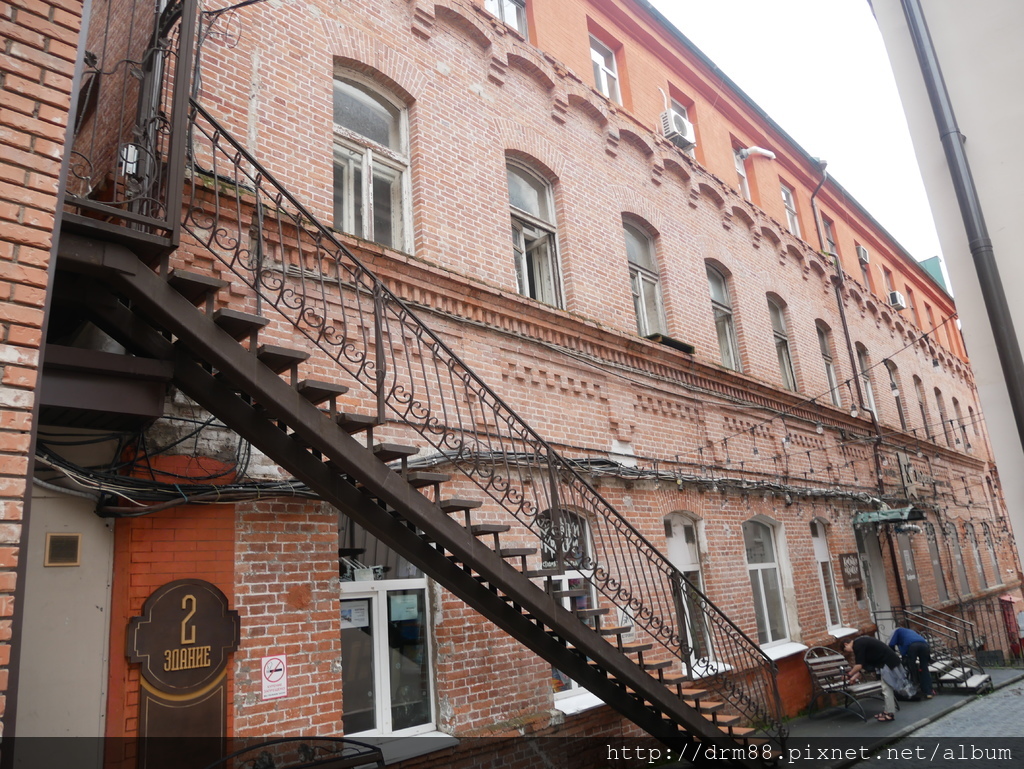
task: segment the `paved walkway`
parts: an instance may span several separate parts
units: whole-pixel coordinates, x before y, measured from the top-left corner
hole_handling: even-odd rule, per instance
[[[882,700],[866,699],[867,723],[840,708],[812,718],[804,717],[790,721],[789,766],[810,769],[841,769],[858,763],[858,769],[897,769],[956,767],[989,768],[1024,766],[1024,671],[1011,669],[988,669],[996,689],[995,693],[981,696],[957,693],[937,694],[931,701],[903,702],[894,722],[878,723],[872,716],[881,710]]]

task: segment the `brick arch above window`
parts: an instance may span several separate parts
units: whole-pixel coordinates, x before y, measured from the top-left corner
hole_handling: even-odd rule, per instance
[[[509,119],[498,119],[493,122],[494,130],[498,138],[498,143],[505,148],[506,157],[528,165],[546,177],[548,181],[553,183],[564,175],[565,163],[565,153],[534,131],[528,130],[521,124]]]
[[[360,31],[351,29],[328,29],[329,52],[336,70],[349,70],[363,75],[408,104],[418,100],[425,92],[428,82],[420,67],[411,60],[374,38]]]

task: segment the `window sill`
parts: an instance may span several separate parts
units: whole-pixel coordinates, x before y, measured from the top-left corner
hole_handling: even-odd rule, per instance
[[[580,693],[554,700],[554,707],[566,715],[573,715],[606,704],[603,700],[588,691],[581,691]]]
[[[353,736],[352,739],[374,745],[380,748],[384,756],[385,763],[389,765],[420,756],[459,744],[459,740],[451,735],[436,731],[430,731],[411,736],[377,737],[367,737]]]
[[[762,648],[763,653],[773,660],[777,660],[803,652],[810,647],[803,644],[795,642],[787,642],[766,648]]]
[[[830,633],[834,638],[838,639],[853,635],[859,632],[858,628],[842,627],[836,627],[831,629],[830,628]]]

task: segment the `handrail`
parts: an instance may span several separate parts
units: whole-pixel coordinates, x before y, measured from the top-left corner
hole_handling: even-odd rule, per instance
[[[539,539],[544,557],[588,580],[601,595],[633,619],[634,626],[674,658],[683,669],[732,705],[733,709],[781,743],[785,736],[774,662],[616,510],[400,300],[199,104],[190,102],[187,183],[182,227],[256,294],[257,301],[274,307],[299,331],[371,393],[379,406],[378,421],[388,413],[415,431]]]

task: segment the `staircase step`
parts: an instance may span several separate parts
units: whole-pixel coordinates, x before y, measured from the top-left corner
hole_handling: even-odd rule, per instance
[[[314,405],[318,405],[332,398],[346,393],[349,389],[347,386],[330,382],[311,380],[306,379],[299,382],[296,389],[303,397]]]
[[[665,660],[644,661],[641,666],[645,670],[652,671],[663,670],[673,666],[674,660],[669,659]]]
[[[738,720],[739,716],[728,716],[726,717],[719,717],[719,729],[737,739],[740,739],[756,732],[754,728],[728,724],[730,725],[722,725],[721,722],[724,718],[734,718]]]
[[[723,709],[727,704],[723,702],[713,702],[694,700],[683,700],[689,706],[699,710],[703,713],[715,713]]]
[[[257,358],[274,372],[279,374],[303,362],[309,358],[309,353],[302,351],[274,345],[261,345],[257,352]]]
[[[571,589],[567,590],[556,590],[551,593],[552,597],[557,598],[562,598],[583,597],[589,595],[589,590],[585,589]]]
[[[586,609],[579,609],[574,612],[579,618],[588,618],[607,615],[611,610],[607,608],[590,608]]]
[[[649,650],[653,648],[653,643],[645,642],[632,642],[619,645],[619,650],[623,653],[630,654],[641,653]]]
[[[377,420],[374,416],[358,413],[352,413],[342,412],[336,417],[335,421],[342,429],[351,434],[373,429],[378,424]]]
[[[503,558],[516,557],[520,557],[532,555],[537,552],[537,548],[520,547],[522,548],[501,548],[499,551],[499,555]]]
[[[389,462],[398,459],[413,456],[419,452],[419,448],[412,446],[390,443],[382,443],[374,445],[373,450],[374,455],[383,462]]]
[[[508,525],[494,524],[478,524],[470,527],[469,531],[472,535],[477,536],[496,534],[504,533],[508,531],[512,528]]]
[[[625,626],[604,627],[599,630],[600,635],[622,635],[630,632],[634,629],[632,625],[623,625]]]
[[[716,713],[702,713],[701,715],[706,719],[719,726],[720,729],[731,733],[731,730],[743,728],[735,726],[740,720],[739,715],[719,715]],[[749,728],[748,733],[754,731]]]
[[[563,573],[559,570],[550,568],[546,569],[542,569],[530,570],[525,573],[528,578],[545,578],[559,575]]]
[[[194,305],[198,305],[204,302],[207,296],[228,285],[228,281],[216,278],[208,275],[182,270],[172,269],[168,276],[167,283]]]
[[[450,480],[450,476],[444,473],[440,473],[421,471],[411,472],[406,475],[406,479],[409,484],[417,488],[443,483]]]
[[[443,512],[448,513],[472,510],[482,506],[482,501],[456,498],[440,500],[439,506]],[[507,530],[511,527],[507,527],[503,530]]]
[[[268,324],[269,320],[260,316],[229,309],[219,309],[214,312],[213,317],[214,323],[237,341],[245,339]]]

